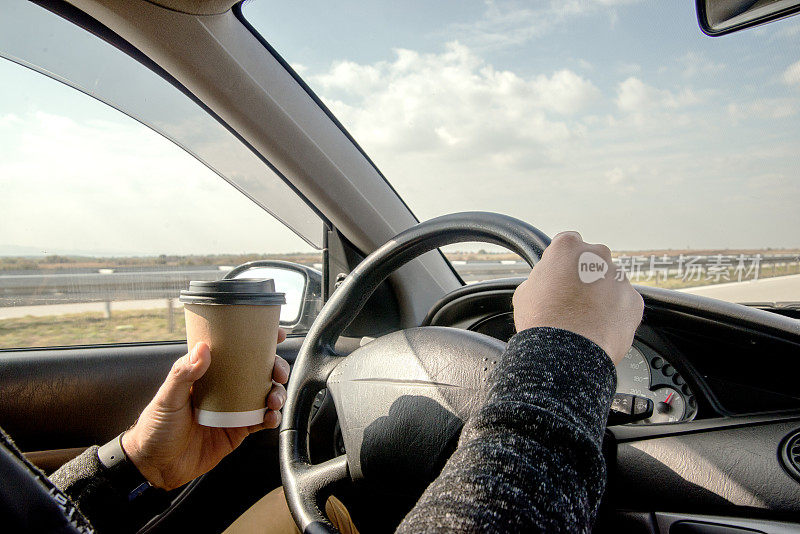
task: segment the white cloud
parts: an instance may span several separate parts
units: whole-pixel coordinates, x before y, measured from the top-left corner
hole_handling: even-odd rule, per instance
[[[581,134],[583,128],[570,118],[600,97],[600,92],[592,82],[570,70],[564,69],[551,73],[524,77],[510,71],[496,69],[482,60],[463,44],[448,43],[441,54],[424,54],[404,49],[396,50],[394,60],[365,65],[349,62],[337,62],[326,72],[311,78],[313,84],[319,88],[334,112],[362,142],[374,149],[428,151],[446,147],[466,152],[522,149],[526,151],[551,148]]]
[[[784,21],[784,25],[780,29],[777,34],[781,37],[793,38],[800,34],[800,24],[791,25],[787,25],[786,21]],[[798,19],[792,19],[796,21]]]
[[[297,74],[302,75],[308,70],[307,66],[304,65],[299,63],[291,63],[290,65],[291,67]]]
[[[642,173],[641,167],[635,163],[628,163],[624,165],[613,167],[602,174],[610,190],[616,193],[630,194],[635,192],[639,182],[638,178]],[[648,178],[653,179],[653,173],[649,173],[652,174]]]
[[[654,87],[645,83],[637,77],[629,77],[618,85],[617,96],[617,104],[620,110],[628,112],[637,112],[657,108],[670,108],[675,109],[699,103],[701,99],[692,89],[685,89],[677,93]]]
[[[634,163],[623,166],[616,166],[603,173],[607,183],[613,191],[625,193],[631,193],[635,191],[638,177],[641,173],[641,167]]]
[[[788,85],[800,85],[800,60],[786,68],[784,72],[782,77],[784,82]]]
[[[447,35],[458,35],[460,39],[478,48],[500,48],[522,44],[532,39],[546,34],[556,27],[568,21],[573,17],[605,12],[609,14],[609,23],[613,26],[618,18],[617,9],[626,5],[637,3],[641,0],[558,0],[530,2],[487,0],[485,11],[480,19],[467,24],[462,23],[450,25],[447,30]]]
[[[591,4],[597,4],[603,6],[615,6],[636,4],[641,2],[641,0],[589,0],[588,3]]]
[[[589,103],[599,97],[599,90],[589,81],[569,70],[561,70],[552,74],[549,78],[545,75],[540,75],[530,83],[536,93],[536,97],[543,107],[562,114],[570,114],[581,110]]]
[[[583,14],[589,12],[593,12],[599,9],[604,9],[627,5],[635,4],[640,2],[640,0],[555,0],[550,3],[552,9],[561,9],[567,13]]]
[[[626,177],[626,174],[624,170],[618,167],[615,167],[604,174],[607,180],[610,185],[615,185],[620,183],[624,181]]]
[[[19,126],[23,123],[20,118],[17,114],[13,113],[8,113],[0,116],[0,128],[15,127]]]
[[[340,61],[333,64],[332,68],[327,73],[314,77],[315,81],[327,90],[332,91],[340,90],[359,95],[370,95],[380,82],[381,74],[379,67],[368,65],[361,65],[351,61]],[[401,49],[398,53],[397,67],[402,70],[402,56],[408,52]]]

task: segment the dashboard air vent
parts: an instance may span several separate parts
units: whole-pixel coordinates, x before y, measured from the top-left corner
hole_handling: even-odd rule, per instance
[[[790,475],[800,482],[800,430],[796,430],[784,438],[780,451],[780,458],[784,468]]]

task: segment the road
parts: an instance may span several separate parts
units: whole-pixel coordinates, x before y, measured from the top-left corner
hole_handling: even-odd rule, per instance
[[[105,313],[106,309],[106,302],[84,302],[63,304],[22,306],[0,307],[0,320],[30,316],[35,317],[42,317],[93,312]],[[141,300],[130,300],[114,301],[109,304],[112,311],[127,310],[137,310],[144,309],[149,310],[161,308],[166,310],[167,304],[166,299],[145,299]],[[176,309],[183,306],[176,300],[172,301]]]
[[[762,302],[777,302],[800,301],[800,275],[790,275],[778,277],[761,279],[753,281],[737,282],[690,288],[679,290],[685,292],[731,302],[749,303]]]
[[[147,272],[117,272],[104,274],[96,272],[60,274],[18,274],[0,276],[0,320],[28,316],[44,316],[91,312],[98,312],[122,310],[166,308],[168,298],[175,298],[191,279],[215,279],[230,268],[211,266],[169,271],[155,269]],[[800,274],[745,282],[729,283],[685,289],[681,291],[732,302],[775,302],[800,301]],[[500,262],[473,262],[453,261],[454,266],[466,283],[501,277],[527,276],[531,268],[523,262],[508,261]],[[181,305],[173,300],[176,307]]]

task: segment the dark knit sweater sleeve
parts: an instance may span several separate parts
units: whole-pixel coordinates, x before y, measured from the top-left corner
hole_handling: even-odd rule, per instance
[[[71,498],[81,512],[92,524],[98,533],[122,533],[135,532],[159,512],[163,511],[168,503],[165,491],[152,489],[147,491],[155,492],[159,495],[141,496],[131,503],[128,499],[128,494],[115,487],[108,473],[108,469],[101,464],[98,455],[98,445],[90,447],[78,456],[63,465],[49,477],[54,484]]]
[[[443,532],[587,532],[591,529],[605,485],[605,462],[600,448],[610,405],[617,384],[613,363],[600,347],[583,337],[568,331],[551,328],[534,328],[519,333],[513,337],[490,378],[492,385],[483,407],[466,422],[457,448],[439,475],[397,529],[403,533]]]

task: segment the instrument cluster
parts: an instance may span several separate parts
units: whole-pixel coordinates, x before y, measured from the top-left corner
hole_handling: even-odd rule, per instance
[[[669,361],[645,344],[635,340],[633,345],[621,362],[617,366],[617,393],[634,395],[651,399],[653,403],[653,414],[649,417],[633,424],[653,424],[683,422],[696,418],[698,405],[695,395],[680,373]],[[513,315],[509,313],[502,313],[482,319],[468,328],[507,342],[514,333]]]

